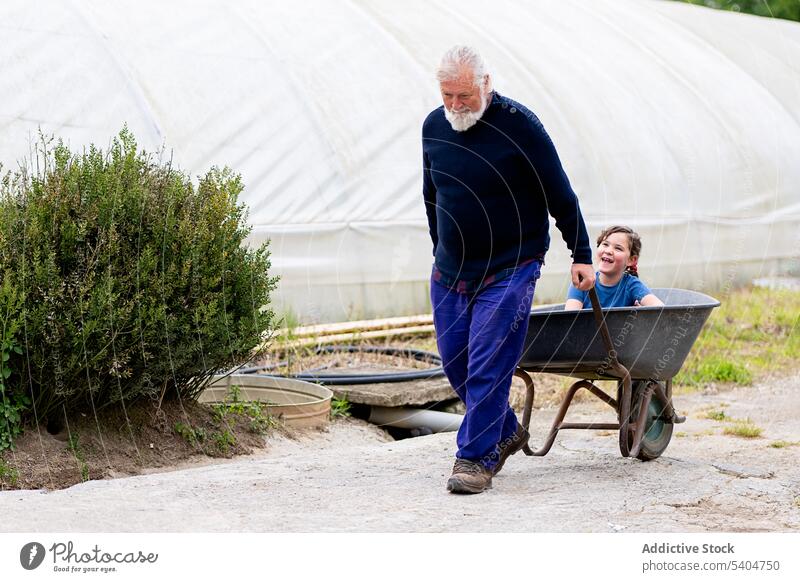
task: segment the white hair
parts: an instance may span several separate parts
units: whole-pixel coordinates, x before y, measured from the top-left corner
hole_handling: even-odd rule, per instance
[[[436,75],[439,83],[456,79],[460,76],[461,69],[465,67],[472,71],[474,82],[476,87],[480,87],[488,74],[488,72],[485,62],[478,52],[472,47],[464,45],[456,45],[445,52],[442,58]]]

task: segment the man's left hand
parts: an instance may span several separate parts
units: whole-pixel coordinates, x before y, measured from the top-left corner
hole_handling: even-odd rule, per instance
[[[587,291],[593,287],[595,283],[595,273],[592,265],[588,264],[578,264],[576,263],[572,265],[571,270],[572,283],[575,288],[581,291]]]

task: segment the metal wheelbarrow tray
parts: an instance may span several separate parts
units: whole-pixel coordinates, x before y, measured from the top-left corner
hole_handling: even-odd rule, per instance
[[[527,390],[522,423],[528,430],[535,392],[530,372],[554,373],[581,379],[571,386],[564,398],[544,445],[534,452],[527,446],[522,449],[528,455],[543,456],[550,450],[560,429],[588,429],[619,430],[619,445],[622,456],[650,460],[659,457],[670,441],[674,424],[686,421],[675,413],[672,403],[672,379],[679,371],[712,310],[721,304],[716,299],[694,291],[664,288],[651,291],[666,304],[662,306],[600,309],[595,290],[589,291],[593,308],[576,311],[564,311],[564,305],[535,308],[531,310],[524,353],[514,374],[524,379]],[[583,387],[611,406],[617,413],[617,423],[563,423],[573,396]],[[613,398],[598,388],[591,380],[617,380],[617,396]]]

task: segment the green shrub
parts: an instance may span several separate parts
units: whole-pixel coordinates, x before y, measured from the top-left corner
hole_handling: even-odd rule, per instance
[[[24,323],[23,355],[11,361],[12,378],[18,386],[28,386],[39,419],[139,399],[197,398],[215,372],[245,362],[271,331],[273,314],[266,306],[277,279],[268,276],[270,262],[266,244],[252,250],[243,244],[248,232],[245,207],[236,201],[243,188],[240,177],[228,169],[211,168],[195,187],[188,176],[157,156],[139,150],[132,134],[124,128],[105,152],[93,146],[76,154],[60,141],[41,139],[33,168],[3,176],[0,185],[0,274],[10,279],[22,298],[18,315]]]
[[[5,276],[0,284],[0,451],[13,447],[13,441],[22,431],[23,416],[31,402],[20,385],[12,389],[12,366],[22,353],[22,347],[18,344],[17,337],[21,318],[20,314],[21,296],[14,286],[10,276]]]

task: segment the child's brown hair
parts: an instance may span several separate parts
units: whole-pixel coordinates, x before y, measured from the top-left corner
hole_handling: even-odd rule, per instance
[[[627,235],[631,257],[639,258],[641,250],[641,239],[638,233],[629,227],[621,225],[615,225],[605,228],[600,234],[597,239],[598,246],[612,234],[617,233],[621,233]],[[637,263],[635,260],[634,263],[626,268],[625,272],[638,277],[638,272]]]

